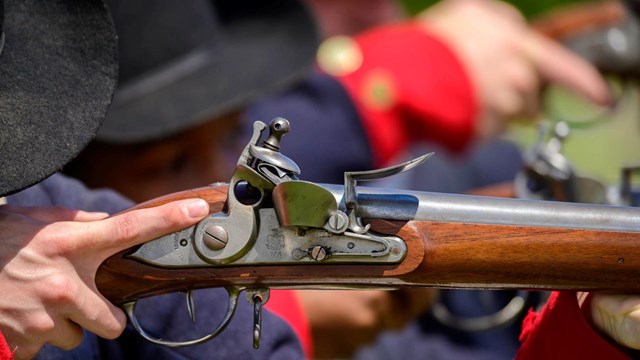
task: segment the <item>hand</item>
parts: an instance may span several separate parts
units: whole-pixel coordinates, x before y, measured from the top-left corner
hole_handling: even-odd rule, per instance
[[[528,27],[523,17],[512,7],[502,2],[481,0],[445,0],[427,10],[419,16],[429,31],[439,35],[457,54],[467,71],[475,87],[481,117],[477,123],[476,133],[480,137],[491,137],[502,131],[508,119],[519,116],[534,116],[538,110],[540,89],[544,82],[554,82],[571,89],[597,103],[605,105],[611,102],[608,87],[595,68],[579,58],[557,43],[540,35]]]
[[[302,290],[297,292],[307,316],[311,329],[314,346],[314,357],[319,358],[349,358],[362,346],[372,342],[384,330],[390,330],[402,328],[406,323],[425,311],[433,301],[435,292],[433,289],[404,289],[395,291],[363,290],[359,291],[345,290]]]
[[[621,345],[640,351],[640,295],[634,295],[608,294],[600,293],[593,293],[591,301],[591,320],[594,326]]]
[[[82,327],[104,338],[112,339],[120,335],[126,324],[126,317],[122,310],[111,304],[97,290],[94,279],[98,267],[109,256],[135,245],[187,227],[197,222],[207,214],[209,209],[206,201],[200,199],[180,201],[153,208],[132,211],[107,218],[107,214],[86,212],[57,208],[21,208],[5,206],[0,207],[0,223],[3,231],[0,235],[0,329],[17,359],[32,358],[46,342],[66,350],[75,347],[82,341]]]

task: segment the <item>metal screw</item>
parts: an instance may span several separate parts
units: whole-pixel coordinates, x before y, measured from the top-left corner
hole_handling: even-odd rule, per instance
[[[400,254],[400,250],[397,246],[393,246],[390,251],[392,255],[396,256]]]
[[[303,258],[307,255],[307,252],[301,249],[297,248],[292,251],[292,258],[295,260],[299,260]]]
[[[228,241],[228,235],[225,229],[218,225],[211,225],[204,229],[203,240],[206,247],[210,249],[215,251],[223,249],[227,245]]]
[[[329,225],[332,229],[336,230],[340,230],[346,226],[347,224],[347,219],[344,213],[334,213],[329,219]]]
[[[618,261],[619,264],[624,264],[624,258],[619,258]]]
[[[318,245],[318,246],[313,247],[310,252],[310,256],[313,260],[320,261],[324,260],[327,256],[327,252],[325,248],[322,246]]]

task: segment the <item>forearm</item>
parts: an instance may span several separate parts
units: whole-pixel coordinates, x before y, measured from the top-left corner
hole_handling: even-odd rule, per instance
[[[93,190],[89,189],[76,179],[70,178],[60,174],[55,174],[39,183],[27,189],[7,197],[7,204],[15,206],[56,206],[68,208],[79,209],[86,211],[98,211],[110,213],[116,213],[132,206],[133,202],[125,198],[112,190],[105,189]]]

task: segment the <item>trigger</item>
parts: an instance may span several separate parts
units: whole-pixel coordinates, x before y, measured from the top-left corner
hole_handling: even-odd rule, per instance
[[[189,314],[190,317],[194,324],[196,322],[195,313],[194,299],[193,298],[192,290],[188,290],[186,293],[187,306]]]
[[[253,327],[253,348],[258,349],[260,345],[261,330],[262,320],[262,306],[268,301],[270,292],[269,293],[269,289],[247,289],[246,293],[248,301],[253,305],[254,318]]]

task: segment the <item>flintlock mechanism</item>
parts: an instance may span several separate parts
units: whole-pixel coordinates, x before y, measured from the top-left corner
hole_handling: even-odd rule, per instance
[[[357,182],[375,180],[405,172],[426,161],[433,153],[428,154],[401,164],[377,170],[345,173],[344,196],[343,201],[332,192],[317,184],[298,180],[300,170],[295,162],[280,152],[280,143],[291,127],[286,119],[276,118],[270,124],[268,137],[259,145],[260,138],[267,125],[259,121],[255,122],[251,139],[240,156],[235,172],[229,184],[225,211],[212,214],[194,226],[141,245],[129,258],[159,267],[192,268],[252,265],[303,264],[323,263],[394,264],[403,261],[407,251],[406,243],[398,236],[382,236],[371,231],[358,215]],[[143,329],[135,317],[135,301],[125,303],[124,307],[134,328],[146,339],[154,343],[172,347],[195,345],[213,338],[226,327],[236,309],[240,292],[246,291],[250,302],[254,304],[254,347],[259,346],[261,307],[268,299],[269,289],[228,286],[229,304],[222,322],[212,333],[191,341],[173,342],[155,338]],[[190,316],[194,318],[192,294],[189,290],[186,294]]]

